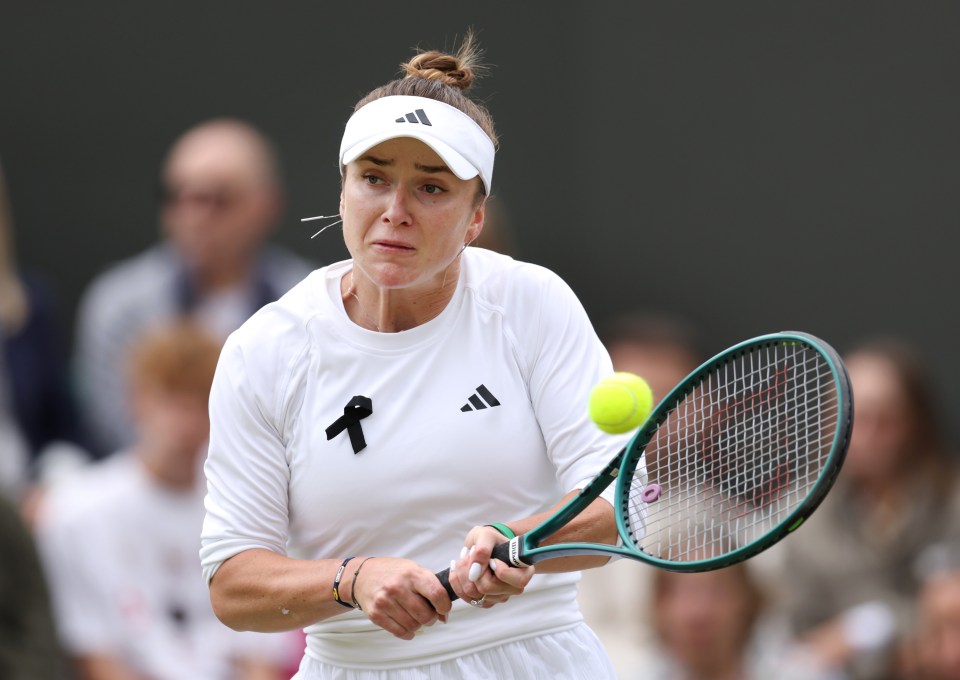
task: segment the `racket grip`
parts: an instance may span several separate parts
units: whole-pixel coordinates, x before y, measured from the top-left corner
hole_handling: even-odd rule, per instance
[[[497,559],[507,564],[511,564],[510,559],[510,541],[506,541],[495,546],[492,552],[492,559]],[[445,589],[452,602],[460,598],[455,592],[449,582],[449,567],[435,574],[438,579]]]

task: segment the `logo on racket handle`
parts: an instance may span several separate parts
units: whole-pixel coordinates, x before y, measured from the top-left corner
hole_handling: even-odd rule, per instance
[[[531,566],[520,558],[520,551],[521,547],[520,540],[520,535],[510,540],[508,545],[509,547],[509,555],[508,560],[513,567],[524,567]]]

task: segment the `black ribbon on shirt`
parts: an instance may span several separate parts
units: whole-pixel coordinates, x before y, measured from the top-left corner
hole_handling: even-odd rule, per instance
[[[344,408],[344,415],[339,418],[325,430],[328,440],[338,435],[346,428],[355,454],[364,449],[366,444],[361,425],[359,421],[372,414],[372,399],[358,394],[352,398]]]

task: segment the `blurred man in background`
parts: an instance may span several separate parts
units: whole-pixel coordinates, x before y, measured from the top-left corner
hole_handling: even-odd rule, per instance
[[[195,126],[176,141],[163,166],[160,214],[163,241],[144,252],[109,268],[92,282],[82,298],[78,314],[76,370],[83,407],[95,455],[105,455],[132,442],[133,432],[120,362],[134,339],[148,327],[185,315],[195,319],[217,337],[225,337],[263,305],[278,298],[312,269],[310,264],[266,242],[281,218],[283,201],[278,160],[269,142],[248,123],[230,119],[217,119]]]

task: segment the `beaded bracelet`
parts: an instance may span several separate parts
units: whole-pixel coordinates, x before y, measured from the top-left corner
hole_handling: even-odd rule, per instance
[[[362,608],[359,603],[355,595],[356,589],[357,577],[363,565],[369,560],[373,557],[366,557],[360,564],[354,572],[352,585],[351,592],[351,600],[355,608],[362,611]]]
[[[515,532],[506,525],[502,523],[494,523],[485,525],[491,527],[498,531],[508,539],[512,539],[516,537]]]
[[[342,575],[345,567],[350,560],[354,559],[354,555],[345,559],[340,566],[336,574],[332,590],[335,601],[347,608],[354,609],[353,605],[341,599],[339,592],[339,587]]]

